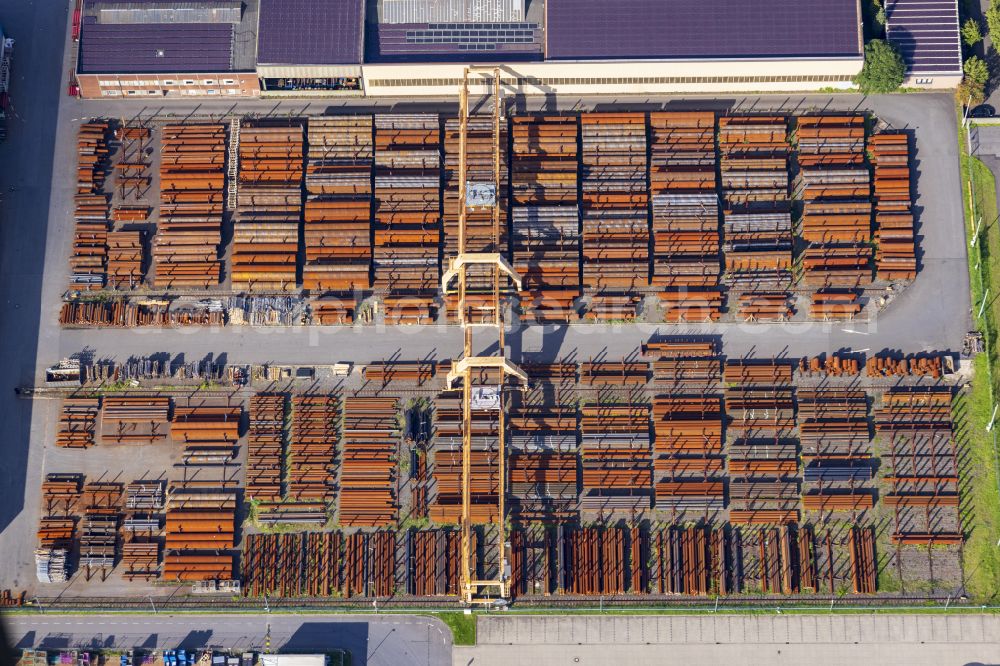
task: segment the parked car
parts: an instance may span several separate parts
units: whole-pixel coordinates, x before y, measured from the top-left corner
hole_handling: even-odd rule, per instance
[[[969,117],[974,118],[993,118],[996,114],[996,110],[992,105],[986,104],[982,104],[973,108],[969,113]]]

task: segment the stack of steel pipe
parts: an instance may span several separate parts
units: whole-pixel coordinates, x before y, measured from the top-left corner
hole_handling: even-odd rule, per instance
[[[807,286],[843,288],[852,288],[864,286],[871,282],[871,264],[872,254],[871,247],[867,245],[857,245],[837,246],[830,244],[812,244],[802,252],[801,259],[803,270],[803,283]]]
[[[433,451],[433,475],[436,493],[431,499],[430,516],[433,521],[441,523],[460,523],[462,512],[462,393],[458,391],[444,391],[435,399]],[[499,412],[491,409],[472,408],[470,488],[471,518],[474,523],[491,523],[498,521],[500,471],[498,438]]]
[[[961,543],[963,539],[959,510],[958,457],[951,416],[951,388],[942,387],[895,387],[883,396],[883,405],[875,414],[876,430],[889,447],[888,455],[883,455],[881,460],[889,462],[890,472],[886,479],[891,489],[883,497],[884,504],[893,510],[892,542],[899,544]]]
[[[345,325],[354,323],[357,309],[357,302],[354,295],[340,294],[335,296],[314,298],[309,301],[309,315],[311,323],[318,325]]]
[[[877,574],[878,566],[875,551],[875,536],[874,529],[870,527],[861,527],[853,526],[849,532],[850,567],[853,593],[858,594],[874,594],[877,590]]]
[[[81,522],[78,562],[80,566],[86,569],[88,579],[94,569],[104,570],[104,575],[113,568],[116,560],[117,552],[119,524],[119,515],[116,509],[101,510],[89,510]]]
[[[800,116],[797,120],[798,157],[800,169],[799,196],[803,202],[801,237],[809,246],[804,250],[803,277],[805,285],[823,287],[860,287],[871,283],[871,223],[870,172],[865,160],[865,118],[861,115]]]
[[[108,230],[109,196],[104,190],[111,151],[109,144],[109,125],[107,121],[96,121],[81,124],[78,133],[77,186],[74,204],[75,227],[70,260],[70,287],[79,290],[101,289],[105,281],[106,237]]]
[[[130,222],[144,222],[148,219],[151,209],[147,206],[117,206],[112,211],[111,219],[115,221]]]
[[[788,595],[799,591],[799,578],[798,563],[794,555],[798,554],[796,544],[796,536],[789,524],[779,527],[767,527],[755,531],[744,538],[742,543],[744,556],[752,561],[756,566],[750,566],[757,571],[748,571],[748,576],[756,572],[763,593]]]
[[[579,371],[579,384],[589,386],[645,386],[649,379],[649,364],[645,361],[623,361],[619,362],[607,361],[591,361],[581,363]]]
[[[493,205],[466,206],[466,251],[507,254],[509,205],[508,188],[508,135],[506,119],[501,119],[499,142],[500,190],[494,193],[495,203],[500,208],[499,227],[495,232],[493,226]],[[445,267],[458,251],[458,226],[460,207],[458,195],[459,147],[460,134],[458,118],[450,117],[445,120],[444,143],[443,204],[444,210],[443,263]],[[466,144],[467,184],[492,188],[495,181],[493,146],[493,116],[474,115],[469,117]],[[467,320],[485,322],[494,318],[493,280],[494,266],[470,265],[466,269]],[[445,296],[448,317],[453,320],[457,317],[458,293],[452,292]],[[501,289],[508,287],[505,277],[501,282]]]
[[[554,205],[516,204],[513,210],[513,249],[514,266],[522,278],[524,290],[519,294],[523,320],[536,322],[573,320],[577,318],[576,299],[580,296],[578,210],[577,205]]]
[[[133,194],[138,198],[143,197],[149,186],[151,179],[147,171],[150,166],[149,160],[153,152],[150,128],[142,126],[134,127],[118,126],[114,133],[114,138],[122,143],[114,169],[119,173],[117,182],[122,200]],[[114,220],[145,220],[148,208],[138,207],[125,208],[124,216],[115,215]]]
[[[740,294],[738,300],[738,314],[746,321],[758,322],[783,321],[789,318],[794,314],[793,299],[791,294],[786,291],[755,291]]]
[[[167,125],[163,127],[160,175],[160,195],[159,216],[152,251],[155,266],[154,287],[206,287],[218,284],[221,277],[219,250],[222,239],[223,200],[225,186],[226,126],[219,124],[199,125]]]
[[[713,318],[711,312],[721,308],[719,202],[716,179],[715,112],[654,112],[649,114],[650,132],[650,190],[652,198],[652,227],[653,241],[652,284],[679,295],[663,301],[667,321],[702,320]],[[718,296],[710,301],[707,312],[702,311],[706,292],[712,292]],[[690,291],[694,297],[694,307],[690,307],[683,296]]]
[[[360,595],[368,597],[386,597],[395,594],[397,587],[397,547],[396,532],[378,531],[369,533],[356,532],[347,536],[345,540],[345,554],[341,595],[346,598]]]
[[[103,400],[101,415],[101,439],[106,442],[144,444],[155,443],[165,438],[168,433],[167,424],[171,398],[154,396],[106,396]]]
[[[63,401],[56,441],[56,445],[63,448],[87,448],[95,444],[96,423],[99,410],[100,402],[99,398],[68,398]]]
[[[48,474],[42,485],[43,499],[43,516],[40,520],[37,534],[38,546],[34,552],[36,567],[36,575],[39,582],[66,582],[70,573],[70,560],[69,555],[73,548],[76,535],[76,523],[80,511],[82,475],[76,474]]]
[[[394,381],[412,382],[420,386],[435,377],[438,366],[432,361],[403,361],[393,360],[391,361],[377,361],[363,367],[362,374],[363,379],[385,386]]]
[[[274,502],[261,502],[256,505],[256,523],[262,525],[287,524],[291,523],[325,525],[329,520],[330,516],[327,510],[327,503],[322,501],[314,502],[301,501],[295,502],[278,501]]]
[[[37,538],[41,548],[54,548],[69,549],[72,545],[75,535],[75,520],[71,517],[42,517],[39,522],[39,528],[37,532]]]
[[[852,319],[863,311],[860,293],[852,289],[828,288],[820,288],[813,293],[809,309],[809,315],[811,319],[833,320]],[[812,260],[808,257],[803,257],[803,266],[808,266]]]
[[[886,377],[925,376],[937,379],[942,378],[943,370],[941,356],[937,354],[921,354],[904,356],[900,358],[881,354],[870,357],[866,362],[865,367],[866,377]]]
[[[650,535],[654,556],[650,577],[653,582],[653,591],[660,594],[678,594],[702,596],[712,593],[723,595],[733,590],[733,581],[738,578],[733,569],[737,566],[738,560],[730,531],[724,527],[671,525],[667,527],[654,529]]]
[[[96,482],[84,484],[80,504],[83,509],[83,517],[80,528],[79,551],[78,564],[85,569],[88,580],[95,569],[101,570],[104,577],[113,566],[117,553],[119,523],[123,497],[123,487],[121,483]]]
[[[581,247],[577,199],[578,173],[578,118],[574,116],[517,116],[512,119],[513,264],[524,282],[520,298],[525,320],[544,321],[566,321],[577,318],[573,301],[580,296],[580,277]]]
[[[794,367],[790,362],[775,359],[758,361],[734,360],[727,361],[724,376],[727,385],[725,399],[730,431],[734,434],[729,453],[733,459],[729,467],[730,483],[730,524],[779,524],[797,521],[800,490],[800,472],[797,464],[798,446],[795,436],[795,403],[792,382]]]
[[[511,568],[511,594],[513,599],[525,594],[550,594],[557,591],[556,582],[560,577],[553,564],[561,561],[560,553],[562,549],[554,545],[559,542],[563,531],[558,529],[553,530],[547,529],[544,524],[537,523],[530,525],[515,526],[510,532],[511,546],[510,554]]]
[[[788,143],[788,118],[781,116],[720,117],[718,139],[721,156],[721,175],[725,208],[724,212],[725,262],[728,283],[735,290],[766,288],[773,289],[787,288],[791,280],[793,243],[789,194]]]
[[[799,389],[797,393],[799,434],[802,446],[802,459],[807,463],[806,476],[812,476],[811,469],[831,469],[841,466],[852,468],[870,467],[872,453],[870,442],[866,391],[860,389],[823,387],[818,389]],[[823,473],[817,473],[822,479]]]
[[[165,554],[163,560],[163,579],[182,581],[227,580],[233,578],[234,556],[231,550],[234,546],[236,499],[236,490],[218,489],[214,492],[208,492],[204,489],[190,490],[173,486],[167,500]]]
[[[328,532],[312,532],[289,534],[248,534],[244,540],[241,562],[242,594],[249,597],[275,596],[280,597],[308,596],[313,597],[325,597],[337,595],[341,584],[344,536],[340,531]]]
[[[373,117],[369,114],[328,117],[313,117],[308,120],[308,158],[305,182],[307,193],[304,216],[304,236],[305,262],[302,273],[302,287],[309,290],[338,292],[346,298],[353,290],[369,288],[372,253],[371,242],[372,182],[373,162]]]
[[[507,419],[510,430],[509,482],[511,509],[521,520],[574,518],[577,514],[576,506],[578,501],[577,478],[578,454],[575,367],[533,365],[525,367],[531,387],[524,392],[513,395]]]
[[[299,238],[302,215],[304,138],[302,124],[295,123],[283,126],[244,127],[240,130],[238,212],[233,234],[231,278],[234,288],[249,290],[286,290],[295,288]]]
[[[84,484],[81,495],[80,504],[84,511],[95,509],[108,510],[121,508],[123,501],[123,483],[98,481]]]
[[[577,527],[571,529],[565,541],[566,549],[565,589],[568,593],[582,595],[602,595],[621,594],[626,591],[626,576],[628,569],[625,545],[625,529],[620,527],[594,528]]]
[[[285,424],[287,412],[287,397],[283,394],[255,394],[250,400],[248,442],[245,491],[248,498],[257,501],[274,501],[282,498],[282,474],[286,431]]]
[[[412,530],[407,533],[408,552],[407,558],[412,570],[407,591],[414,596],[458,595],[459,589],[460,532],[453,529],[438,529],[434,530]]]
[[[650,508],[651,493],[650,438],[649,406],[644,404],[593,404],[582,406],[580,420],[583,489],[580,508],[588,511],[641,511]]]
[[[878,244],[878,251],[875,258],[877,277],[884,280],[915,280],[917,268],[910,174],[911,165],[908,134],[901,132],[878,133],[869,140],[874,170],[875,227],[875,239]]]
[[[655,435],[653,446],[653,481],[656,509],[675,512],[721,510],[725,506],[723,442],[723,415],[721,397],[711,395],[687,396],[672,396],[660,395],[653,400],[653,427]]]
[[[381,527],[395,523],[398,507],[396,498],[397,482],[396,463],[398,446],[397,399],[393,397],[349,397],[344,400],[343,423],[343,445],[339,493],[339,522],[344,526]]]
[[[128,484],[125,488],[125,509],[132,511],[153,511],[161,509],[164,504],[164,483],[159,480],[139,480]]]
[[[439,251],[441,238],[440,185],[441,168],[440,157],[441,131],[439,117],[435,114],[380,114],[375,116],[375,185],[374,286],[394,296],[406,296],[414,300],[414,308],[430,307],[439,286]],[[407,315],[392,323],[420,323],[417,316]],[[390,317],[390,303],[386,302],[386,310]],[[391,309],[396,310],[399,304],[393,301]]]
[[[145,326],[153,326],[157,327],[183,325],[220,325],[224,323],[224,313],[221,307],[209,305],[172,310],[168,301],[133,301],[118,298],[104,301],[70,301],[64,302],[60,311],[59,320],[61,325],[82,325],[98,327],[118,327],[131,328]]]
[[[71,474],[49,473],[41,484],[43,512],[48,515],[71,515],[81,497],[81,488],[84,476],[80,474]]]
[[[292,397],[292,426],[288,460],[287,485],[287,495],[291,500],[331,504],[334,497],[335,448],[338,440],[339,422],[339,400],[335,395],[301,394]]]
[[[432,323],[436,317],[437,311],[436,299],[427,291],[419,293],[400,295],[387,295],[382,300],[384,308],[384,323],[392,325],[412,325]]]
[[[721,358],[717,352],[716,345],[713,341],[687,341],[679,339],[668,339],[664,340],[652,340],[642,346],[642,352],[644,356],[651,359],[652,380],[655,385],[673,390],[682,391],[694,390],[707,391],[718,388],[721,381]]]
[[[150,580],[160,577],[160,559],[159,544],[154,542],[129,542],[122,545],[122,565],[124,570],[122,575],[125,580]]]
[[[794,365],[782,359],[727,359],[724,369],[723,380],[727,384],[792,385]]]
[[[860,361],[859,357],[846,354],[831,354],[827,356],[823,354],[813,357],[802,357],[799,362],[799,373],[804,376],[823,376],[830,377],[855,376],[860,374]]]
[[[623,303],[620,297],[649,284],[649,241],[646,123],[645,113],[583,113],[581,117],[581,162],[583,285],[585,292],[591,294],[589,311],[595,319],[630,319],[635,317],[637,304],[631,299]]]
[[[139,231],[113,231],[106,234],[107,252],[107,284],[116,288],[133,288],[139,286],[143,279],[144,255],[143,234]]]
[[[171,440],[184,443],[183,460],[186,465],[214,465],[228,463],[235,455],[235,449],[239,435],[242,407],[238,405],[196,403],[192,398],[187,405],[175,404],[170,429]]]

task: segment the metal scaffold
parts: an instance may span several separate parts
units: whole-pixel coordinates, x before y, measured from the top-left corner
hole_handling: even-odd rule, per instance
[[[522,384],[528,382],[525,373],[506,358],[501,283],[506,277],[521,289],[521,279],[501,252],[467,252],[467,215],[470,208],[491,207],[493,247],[496,251],[500,246],[501,127],[502,105],[499,68],[492,68],[492,97],[493,183],[468,183],[469,79],[473,68],[466,67],[460,96],[459,125],[460,130],[458,195],[459,199],[458,250],[441,278],[444,293],[458,293],[457,317],[463,329],[463,354],[452,365],[446,380],[449,390],[462,383],[462,477],[461,550],[461,578],[460,601],[465,604],[503,603],[510,595],[510,579],[505,528],[505,419],[504,388],[510,379]],[[471,535],[473,524],[471,505],[471,464],[474,373],[484,373],[496,380],[498,403],[497,455],[498,471],[496,550],[498,559],[495,579],[482,579],[474,574],[471,564]],[[467,272],[472,265],[489,274],[492,290],[484,308],[492,311],[492,316],[476,322],[469,320],[467,304]],[[497,343],[495,356],[476,356],[473,352],[473,332],[475,328],[494,329]]]

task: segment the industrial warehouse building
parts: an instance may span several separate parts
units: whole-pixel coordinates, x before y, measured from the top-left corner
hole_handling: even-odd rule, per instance
[[[466,65],[482,65],[481,82],[498,66],[507,92],[535,95],[608,93],[612,94],[801,91],[848,87],[864,62],[860,0],[615,0],[379,0],[85,0],[76,73],[83,97],[217,95],[356,95],[394,97],[456,94]],[[914,77],[913,85],[942,86],[955,84],[948,78]]]

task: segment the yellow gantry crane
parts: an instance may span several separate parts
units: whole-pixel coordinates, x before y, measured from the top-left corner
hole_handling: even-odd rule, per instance
[[[458,318],[463,330],[463,355],[453,362],[446,379],[448,390],[462,383],[462,475],[461,554],[461,580],[460,601],[466,604],[488,604],[509,598],[510,585],[506,553],[505,514],[505,420],[504,387],[510,377],[525,385],[528,381],[525,373],[506,358],[500,282],[509,278],[519,290],[522,280],[500,251],[500,233],[501,141],[502,104],[499,69],[465,67],[460,95],[459,116],[459,191],[458,252],[442,276],[442,290],[446,293],[458,291]],[[497,377],[499,411],[497,428],[498,492],[497,532],[498,574],[496,580],[482,580],[474,576],[471,567],[471,470],[473,374],[484,370]],[[470,74],[475,70],[492,72],[493,93],[492,98],[493,180],[491,197],[488,183],[468,183],[469,84]],[[484,309],[493,311],[485,322],[473,322],[468,315],[467,298],[467,271],[472,265],[491,275],[492,293]],[[492,252],[467,252],[467,217],[469,209],[488,206],[492,208]],[[495,356],[476,356],[473,352],[473,331],[477,328],[495,329],[497,351]]]

